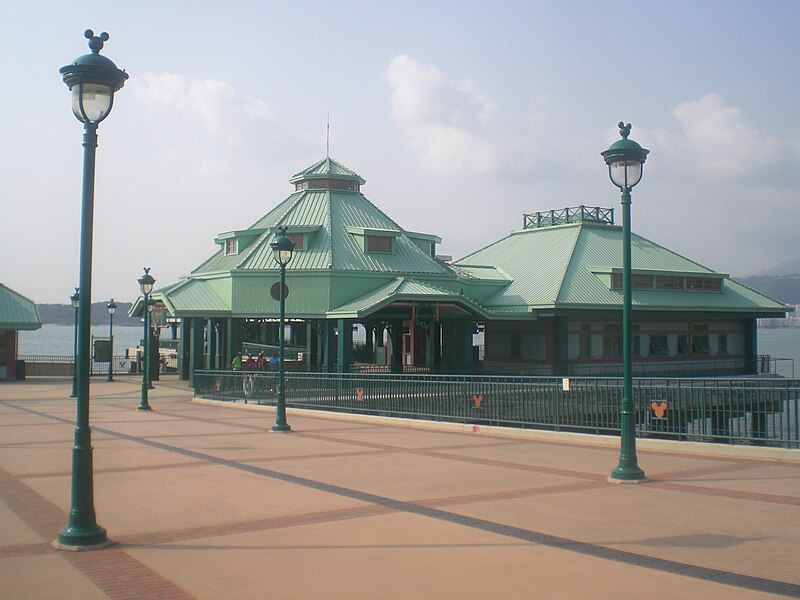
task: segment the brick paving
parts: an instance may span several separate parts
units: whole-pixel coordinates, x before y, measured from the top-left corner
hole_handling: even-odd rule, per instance
[[[777,454],[758,448],[747,450],[642,441],[639,459],[651,482],[640,486],[614,486],[605,481],[617,460],[616,440],[519,432],[515,437],[489,428],[452,430],[431,423],[428,429],[381,420],[288,411],[293,434],[270,434],[275,412],[262,407],[194,402],[183,383],[165,377],[151,393],[152,414],[137,412],[139,384],[134,378],[92,382],[91,423],[93,429],[95,500],[98,524],[106,528],[113,546],[92,552],[58,552],[50,544],[68,520],[74,400],[69,400],[70,380],[34,379],[0,385],[0,598],[382,598],[771,598],[800,596],[800,450]]]

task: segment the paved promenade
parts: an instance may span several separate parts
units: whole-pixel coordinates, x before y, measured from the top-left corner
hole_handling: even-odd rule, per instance
[[[67,521],[75,406],[68,379],[31,378],[23,382],[0,383],[0,599],[20,599],[394,599],[718,599],[800,597],[800,456],[800,451],[734,457],[718,446],[705,447],[716,455],[669,444],[640,444],[639,463],[652,481],[638,485],[613,485],[605,480],[619,457],[617,440],[534,435],[506,436],[484,429],[439,430],[393,425],[383,421],[288,411],[292,434],[272,434],[273,410],[193,401],[190,390],[173,378],[158,382],[149,395],[153,412],[138,412],[139,381],[123,377],[114,382],[93,379],[91,409],[97,519],[115,545],[93,552],[57,552],[50,544]]]

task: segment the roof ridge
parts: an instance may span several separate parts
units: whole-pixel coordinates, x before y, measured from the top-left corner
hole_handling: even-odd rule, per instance
[[[569,258],[561,274],[558,290],[553,300],[554,304],[557,304],[561,298],[561,294],[564,287],[564,283],[566,279],[566,276],[569,271],[575,257],[576,249],[584,229],[582,225],[578,229],[577,235],[575,235],[570,253]]]

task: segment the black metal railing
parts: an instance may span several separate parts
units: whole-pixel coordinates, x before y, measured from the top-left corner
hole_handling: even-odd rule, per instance
[[[338,373],[286,373],[286,399],[288,407],[428,420],[593,433],[618,433],[622,385],[621,378],[576,378],[546,377]],[[800,381],[792,379],[742,379],[636,378],[634,384],[638,435],[684,440],[761,444],[798,449]],[[258,372],[198,371],[194,376],[196,396],[225,401],[273,404],[275,400],[274,374]]]

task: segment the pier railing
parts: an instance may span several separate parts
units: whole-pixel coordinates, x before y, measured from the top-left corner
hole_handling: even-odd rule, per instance
[[[619,431],[622,380],[618,378],[575,378],[500,376],[399,375],[354,373],[290,373],[286,374],[286,400],[289,407],[405,418],[458,422],[469,424],[613,434]],[[779,378],[721,379],[636,378],[634,382],[634,399],[637,409],[637,435],[682,440],[761,444],[790,448],[800,448],[800,380]],[[197,371],[194,379],[196,396],[224,401],[275,404],[275,374],[265,372]]]

